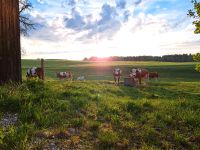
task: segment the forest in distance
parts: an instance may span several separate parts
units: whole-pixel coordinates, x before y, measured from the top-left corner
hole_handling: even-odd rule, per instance
[[[97,57],[93,56],[89,58],[84,58],[83,61],[153,61],[170,62],[194,62],[193,57],[193,55],[191,54],[175,54],[173,55],[154,56],[119,56],[103,57]]]

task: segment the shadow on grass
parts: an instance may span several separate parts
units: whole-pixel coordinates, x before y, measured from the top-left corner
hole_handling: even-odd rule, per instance
[[[121,85],[120,88],[120,92],[112,93],[114,94],[124,96],[128,96],[133,99],[161,99],[176,100],[187,99],[200,100],[200,93],[194,93],[191,91],[187,91],[181,90],[185,88],[180,86],[182,86],[183,85],[168,83],[151,83],[147,86],[135,87],[128,87]]]

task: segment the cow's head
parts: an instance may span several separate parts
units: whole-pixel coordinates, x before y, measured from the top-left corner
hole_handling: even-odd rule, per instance
[[[132,69],[130,73],[130,77],[136,77],[137,71],[137,69],[133,68],[135,69]]]
[[[121,75],[122,71],[118,68],[115,68],[113,72],[114,75]]]

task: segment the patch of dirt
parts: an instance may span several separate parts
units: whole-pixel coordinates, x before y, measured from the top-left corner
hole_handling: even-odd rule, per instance
[[[18,119],[18,115],[16,114],[9,113],[5,113],[1,119],[0,122],[0,126],[4,128],[8,128],[9,126],[13,126],[17,123]]]

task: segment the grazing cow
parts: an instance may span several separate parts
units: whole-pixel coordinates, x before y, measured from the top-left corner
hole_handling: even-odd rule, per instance
[[[118,68],[117,68],[113,70],[113,74],[115,82],[115,85],[119,85],[120,78],[122,75],[122,70],[121,70]]]
[[[29,68],[27,71],[27,74],[26,75],[27,79],[34,78],[32,77],[36,78],[39,77],[37,78],[42,79],[43,73],[43,69],[39,67],[31,67],[33,68]]]
[[[154,79],[154,77],[157,81],[159,76],[158,73],[159,72],[150,72],[149,75],[149,79]]]
[[[81,81],[85,81],[85,76],[81,76],[77,77],[77,80]]]
[[[58,74],[57,72],[57,77],[60,79],[66,79],[73,80],[73,76],[71,72],[59,72]]]
[[[149,80],[149,71],[145,69],[137,68],[138,69],[134,69],[136,68],[132,69],[129,76],[132,78],[134,78],[134,80],[138,80],[139,84],[143,83],[142,82],[142,79],[146,79],[144,80],[147,81]],[[146,85],[146,82],[145,83]]]

